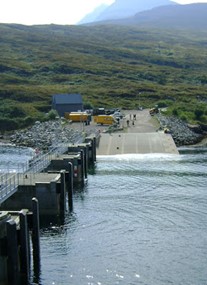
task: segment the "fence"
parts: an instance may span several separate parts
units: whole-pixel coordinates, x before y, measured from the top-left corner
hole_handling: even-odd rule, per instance
[[[66,152],[68,147],[68,144],[62,144],[55,147],[51,147],[48,151],[47,153],[41,154],[40,154],[36,156],[28,162],[19,164],[18,169],[16,173],[10,173],[8,169],[7,172],[8,173],[0,174],[0,204],[3,202],[14,193],[16,192],[21,178],[28,173],[32,173],[33,174],[38,173],[44,170],[49,164],[52,158],[57,157],[57,156]],[[83,137],[77,137],[76,142],[77,143],[79,143],[83,141]]]

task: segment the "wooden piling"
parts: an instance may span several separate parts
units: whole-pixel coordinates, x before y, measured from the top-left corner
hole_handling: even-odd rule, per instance
[[[81,155],[81,184],[84,185],[85,179],[85,165],[84,167],[85,163],[84,154],[84,150],[81,149],[80,151]]]
[[[69,173],[68,178],[69,176],[68,187],[68,203],[70,213],[72,210],[73,212],[73,165],[70,161],[69,164]]]
[[[66,192],[65,187],[66,189],[65,182],[65,170],[61,170],[60,175],[61,173],[61,180],[60,195],[60,214],[63,218],[65,216],[66,206]]]
[[[16,224],[14,220],[10,219],[11,220],[7,221],[7,254],[8,258],[7,267],[7,274],[8,284],[11,285],[17,285],[19,282],[19,266],[18,251],[17,232],[16,228]]]
[[[84,169],[85,179],[87,179],[88,175],[88,165],[89,161],[88,163],[89,146],[87,145],[83,148],[84,154]]]
[[[23,283],[28,284],[29,280],[30,272],[30,256],[29,239],[29,235],[27,217],[27,210],[21,210],[19,214],[20,222],[20,265],[21,279]]]
[[[37,199],[33,197],[32,202],[32,213],[33,211],[32,219],[32,223],[33,225],[32,230],[32,234],[33,252],[33,260],[34,270],[35,276],[39,276],[40,270],[40,234],[39,211],[39,204]]]
[[[92,146],[93,152],[93,163],[96,162],[96,145],[97,141],[96,137],[93,137],[93,144],[92,142],[93,148]]]

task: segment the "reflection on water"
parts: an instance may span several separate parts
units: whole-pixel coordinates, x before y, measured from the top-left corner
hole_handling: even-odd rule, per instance
[[[201,152],[181,152],[180,156],[153,155],[135,156],[98,157],[94,173],[88,176],[88,182],[85,188],[74,190],[74,212],[67,215],[62,225],[52,225],[47,228],[43,228],[41,234],[41,249],[42,263],[41,284],[128,284],[133,285],[137,284],[158,285],[174,284],[178,285],[189,284],[207,284],[206,268],[207,254],[206,246],[207,242],[207,201],[206,188],[207,182],[206,149]]]

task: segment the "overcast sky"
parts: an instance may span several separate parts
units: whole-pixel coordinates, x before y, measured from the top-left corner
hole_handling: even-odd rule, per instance
[[[52,24],[50,23],[59,24],[75,24],[83,18],[87,14],[91,12],[98,6],[104,3],[109,4],[113,3],[116,0],[0,0],[0,23],[18,23],[27,25],[40,24]],[[181,4],[184,4],[196,2],[207,2],[207,0],[173,0]]]

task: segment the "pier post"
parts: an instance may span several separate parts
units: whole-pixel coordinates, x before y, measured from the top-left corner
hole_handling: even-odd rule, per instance
[[[84,150],[80,150],[81,156],[81,184],[84,185],[85,179],[85,169],[84,164],[85,166]]]
[[[39,204],[37,199],[33,197],[32,202],[32,213],[33,211],[32,219],[33,223],[32,232],[33,253],[34,272],[36,277],[38,277],[40,272],[40,235],[39,212]]]
[[[8,221],[7,222],[7,249],[8,259],[7,268],[8,284],[11,285],[17,285],[19,281],[19,267],[18,250],[17,233],[16,228],[16,224],[14,220],[10,220]]]
[[[10,219],[8,212],[1,212],[0,210],[0,284],[5,283],[6,283],[8,277],[7,276],[7,245],[6,247],[7,241],[7,226],[6,222]]]
[[[19,214],[20,220],[20,266],[21,274],[23,282],[27,284],[29,282],[30,270],[30,256],[29,239],[29,235],[27,217],[27,210],[21,210]]]
[[[60,213],[63,217],[65,215],[66,205],[66,194],[65,187],[66,189],[65,182],[65,170],[61,170],[60,175],[61,173],[61,185],[60,189],[61,187],[60,192]]]
[[[68,201],[69,211],[73,211],[73,165],[70,161],[69,163],[69,173],[68,178],[69,176],[68,191]]]
[[[88,166],[89,160],[88,162],[89,152],[89,145],[87,145],[83,148],[84,154],[84,168],[85,176],[86,180],[88,176]]]
[[[96,145],[97,141],[96,137],[93,137],[93,143],[92,146],[93,144],[92,150],[93,148],[93,163],[96,162]]]

